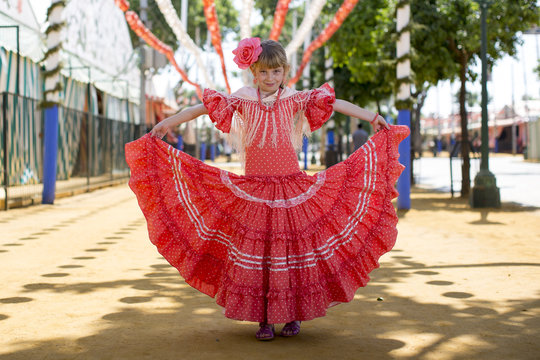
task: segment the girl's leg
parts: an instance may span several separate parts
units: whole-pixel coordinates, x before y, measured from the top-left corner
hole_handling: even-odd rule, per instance
[[[300,327],[301,321],[291,321],[293,322],[286,323],[281,332],[280,335],[285,337],[289,337],[297,335],[300,331]]]

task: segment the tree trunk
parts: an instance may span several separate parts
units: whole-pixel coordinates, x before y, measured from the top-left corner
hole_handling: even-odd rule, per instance
[[[422,147],[421,128],[420,124],[421,112],[427,96],[427,90],[423,90],[419,95],[417,99],[417,104],[415,110],[415,136],[416,148],[415,146],[416,151],[420,154],[422,153]]]
[[[459,96],[461,125],[461,144],[462,166],[462,174],[461,197],[466,199],[469,195],[470,189],[470,163],[469,150],[468,121],[466,107],[466,82],[467,60],[463,55],[460,72],[460,78],[461,84]]]
[[[320,147],[319,153],[320,155],[320,162],[321,166],[325,166],[326,162],[325,156],[326,150],[327,127],[325,123],[321,128]]]
[[[423,92],[417,93],[415,106],[413,106],[413,111],[414,117],[411,122],[411,167],[410,176],[411,184],[414,185],[415,184],[414,171],[414,158],[415,160],[418,153],[418,157],[422,157],[422,148],[421,129],[420,124],[421,110],[424,104],[427,95],[427,91],[421,91]]]

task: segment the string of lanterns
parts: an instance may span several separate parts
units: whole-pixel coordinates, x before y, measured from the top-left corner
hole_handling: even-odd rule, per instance
[[[290,43],[287,46],[285,50],[288,58],[290,59],[293,54],[297,51],[299,47],[303,44],[305,39],[309,36],[315,22],[319,16],[323,8],[326,3],[326,0],[313,0],[310,5],[309,11],[305,15],[300,26],[299,27]]]
[[[240,35],[241,39],[247,38],[251,37],[251,26],[250,24],[251,14],[253,7],[253,0],[243,0],[242,13],[241,11],[240,20]]]
[[[274,19],[273,26],[270,33],[269,39],[277,41],[279,38],[286,19],[287,14],[289,6],[291,0],[279,0],[274,14]]]
[[[203,0],[203,7],[207,25],[210,32],[211,38],[212,43],[216,51],[220,58],[222,70],[226,85],[227,90],[230,95],[231,91],[227,76],[225,62],[222,48],[221,37],[214,0]]]
[[[129,2],[125,0],[115,0],[115,4],[123,11],[125,12],[125,17],[128,24],[133,31],[149,45],[157,51],[165,55],[171,64],[179,73],[184,81],[194,86],[197,94],[200,99],[202,99],[202,90],[199,84],[195,83],[189,79],[187,75],[176,62],[172,48],[161,41],[147,28],[134,11],[129,10]]]
[[[311,42],[304,54],[300,65],[295,76],[289,81],[288,85],[291,86],[297,82],[300,78],[303,70],[309,61],[314,51],[322,46],[339,28],[358,2],[358,0],[344,0],[344,1],[332,20],[315,40]]]
[[[198,67],[201,72],[207,87],[216,88],[215,84],[211,79],[202,58],[202,51],[194,42],[188,34],[185,26],[178,17],[177,13],[170,0],[155,0],[166,21],[171,28],[183,47],[193,54]]]
[[[122,12],[124,12],[128,11],[130,6],[128,1],[124,0],[115,0],[115,4],[119,7]]]
[[[125,13],[126,19],[132,30],[148,44],[158,51],[164,54],[179,73],[184,81],[194,86],[198,95],[202,100],[202,91],[200,85],[189,80],[188,75],[177,65],[172,48],[162,42],[147,28],[133,11],[129,11],[129,2],[125,0],[115,0],[115,4]],[[303,70],[311,58],[313,52],[322,46],[339,28],[357,4],[359,0],[344,0],[331,22],[326,27],[308,47],[303,55],[301,63],[294,77],[287,84],[292,87],[300,78]],[[200,50],[193,42],[185,30],[177,16],[171,13],[175,11],[169,0],[156,0],[160,9],[180,42],[190,51],[195,54],[199,68],[203,69],[203,74],[207,83],[212,87],[213,83],[207,76],[205,67],[200,58]],[[203,0],[204,13],[213,45],[220,58],[222,70],[228,92],[231,92],[226,69],[222,46],[221,35],[214,0]],[[298,49],[308,35],[327,0],[314,0],[311,6],[311,10],[307,13],[293,39],[286,48],[288,58]],[[278,40],[284,25],[289,6],[291,0],[279,0],[274,15],[273,25],[269,39]],[[253,0],[243,0],[242,25],[242,33],[249,33],[246,37],[250,36],[251,31],[245,27],[250,23],[243,17],[249,17],[253,6]]]

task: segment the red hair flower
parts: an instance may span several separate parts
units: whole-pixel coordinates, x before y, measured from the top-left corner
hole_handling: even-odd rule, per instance
[[[258,60],[259,56],[262,52],[262,48],[260,44],[260,38],[254,37],[242,39],[239,43],[238,46],[233,52],[235,56],[233,60],[239,67],[239,68],[244,70],[254,63]]]

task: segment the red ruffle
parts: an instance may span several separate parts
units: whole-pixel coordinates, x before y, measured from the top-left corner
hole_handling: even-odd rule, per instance
[[[230,132],[232,117],[235,109],[229,101],[229,97],[226,95],[211,89],[205,89],[203,93],[203,103],[207,110],[211,121],[215,123],[216,128],[226,133]]]
[[[232,319],[280,323],[296,320],[308,320],[325,315],[327,308],[333,304],[351,301],[356,290],[369,281],[369,273],[378,266],[378,258],[393,247],[397,234],[397,217],[391,201],[397,194],[394,185],[403,167],[398,162],[398,143],[409,134],[406,127],[394,126],[389,130],[382,130],[346,160],[315,176],[299,173],[286,176],[239,176],[205,164],[148,135],[126,145],[126,158],[132,172],[130,185],[148,222],[149,236],[160,252],[180,273],[190,285],[216,299],[217,303],[225,308],[225,315]],[[283,206],[276,199],[298,199],[298,204]]]
[[[309,97],[305,109],[305,115],[309,123],[311,131],[314,131],[318,129],[326,122],[333,112],[333,105],[336,99],[334,89],[327,83],[318,88],[310,90]]]

